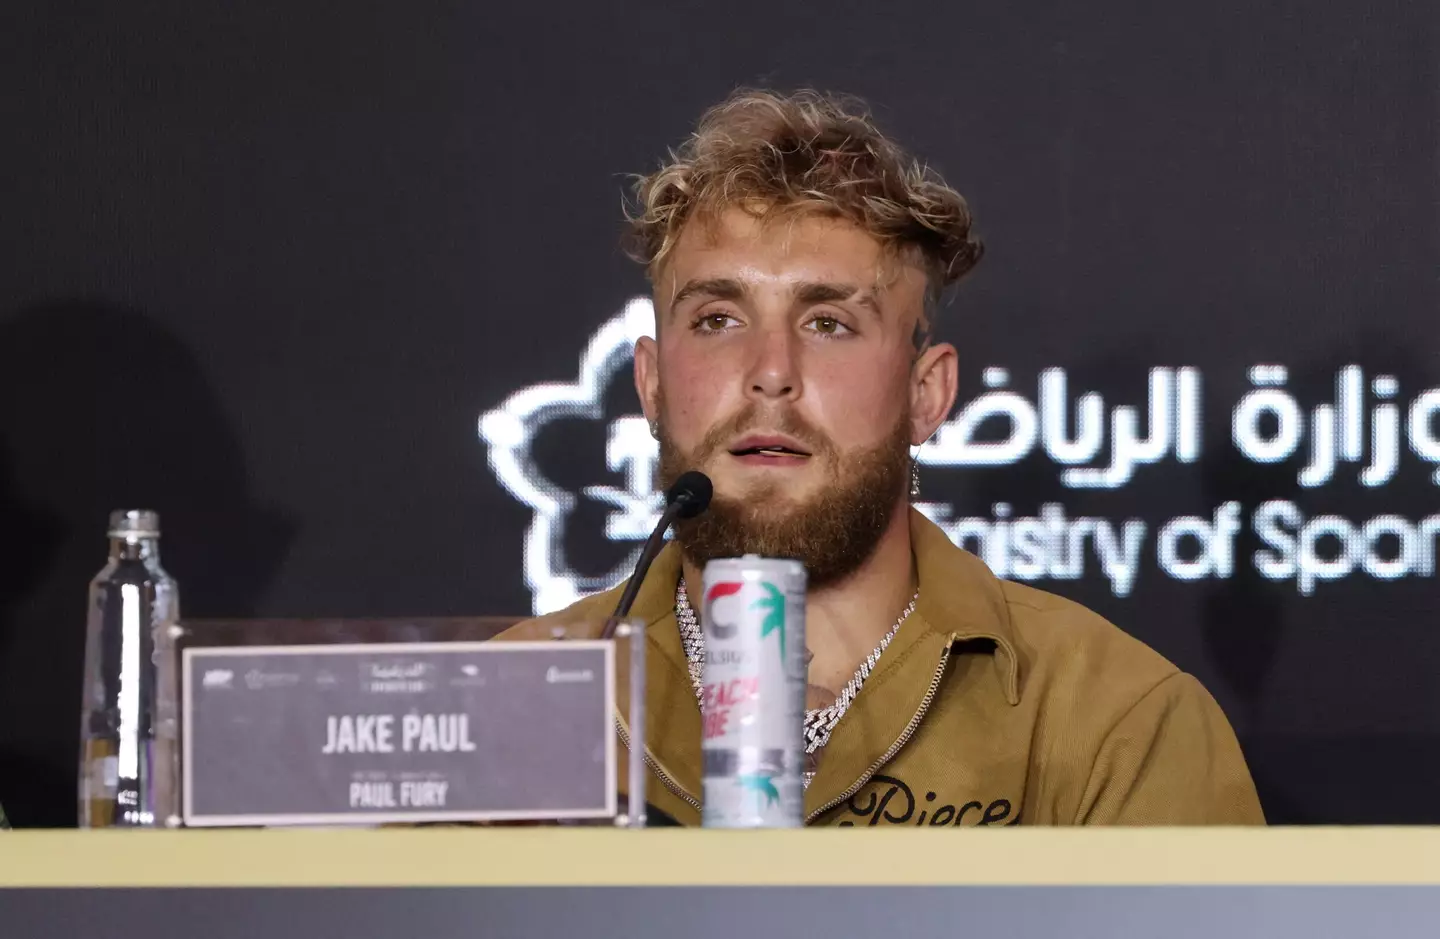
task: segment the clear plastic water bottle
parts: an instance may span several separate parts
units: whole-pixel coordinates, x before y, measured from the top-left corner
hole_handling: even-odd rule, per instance
[[[83,828],[116,827],[163,827],[179,825],[178,668],[174,646],[180,634],[178,587],[159,562],[159,515],[148,510],[119,510],[109,517],[109,561],[90,584],[82,717],[79,792],[79,825]]]

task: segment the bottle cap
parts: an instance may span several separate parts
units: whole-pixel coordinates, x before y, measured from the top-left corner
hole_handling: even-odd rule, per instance
[[[127,538],[158,537],[160,533],[160,522],[158,513],[150,510],[115,510],[110,514],[108,536],[112,538]]]

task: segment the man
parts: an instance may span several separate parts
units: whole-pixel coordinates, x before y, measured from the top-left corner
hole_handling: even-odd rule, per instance
[[[654,290],[657,334],[636,344],[636,389],[660,446],[662,485],[695,468],[711,477],[716,493],[707,513],[676,525],[673,540],[648,573],[632,611],[647,627],[649,802],[684,825],[700,823],[700,715],[692,672],[703,655],[690,596],[708,559],[752,553],[801,559],[808,571],[807,825],[1216,824],[1264,822],[1239,745],[1218,706],[1198,682],[1092,612],[1039,590],[1002,581],[911,507],[913,447],[924,443],[946,419],[957,393],[957,349],[931,339],[938,301],[982,256],[964,199],[885,138],[864,114],[824,95],[744,92],[711,109],[667,165],[639,182],[630,232],[632,255],[646,266]],[[600,623],[615,606],[620,587],[509,631],[503,638],[546,636],[554,624]],[[852,681],[859,695],[839,697]]]

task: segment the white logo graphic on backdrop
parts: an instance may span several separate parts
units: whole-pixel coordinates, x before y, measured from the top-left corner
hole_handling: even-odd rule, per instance
[[[636,298],[595,333],[581,354],[578,378],[574,383],[542,383],[522,389],[479,419],[479,434],[488,446],[489,463],[499,482],[535,513],[524,537],[523,556],[525,574],[537,614],[560,609],[587,594],[609,588],[626,576],[633,556],[602,576],[585,576],[572,569],[564,555],[564,529],[578,496],[552,483],[532,460],[531,445],[542,428],[551,421],[568,418],[602,419],[604,394],[614,376],[631,364],[635,341],[653,331],[653,309],[648,299]],[[613,540],[642,541],[658,518],[661,506],[653,481],[659,453],[644,418],[638,415],[621,417],[609,424],[605,460],[610,470],[626,474],[626,487],[594,486],[585,492],[617,507],[606,522],[606,536]]]
[[[630,367],[634,343],[654,328],[649,299],[637,298],[595,332],[582,353],[576,381],[538,383],[516,392],[478,422],[493,472],[502,485],[534,513],[523,544],[525,574],[536,613],[550,612],[623,580],[662,508],[655,484],[659,448],[639,413],[617,417],[606,425],[605,464],[624,485],[595,484],[573,493],[551,482],[533,459],[530,447],[545,424],[563,418],[602,420],[604,396],[614,378]],[[1074,490],[1121,490],[1149,465],[1197,463],[1203,451],[1202,372],[1191,367],[1149,369],[1145,405],[1107,404],[1098,392],[1073,393],[1065,368],[1043,368],[1031,392],[1015,389],[1009,369],[990,366],[981,372],[985,391],[962,405],[918,454],[922,466],[959,468],[1009,466],[1040,452],[1056,466],[1061,485]],[[1347,365],[1336,374],[1333,401],[1305,410],[1288,389],[1288,368],[1269,364],[1249,368],[1250,388],[1230,411],[1231,445],[1244,459],[1260,465],[1302,457],[1294,483],[1307,491],[1348,477],[1373,490],[1390,484],[1407,455],[1432,465],[1431,482],[1440,487],[1440,388],[1425,389],[1405,403],[1395,376],[1368,376],[1359,365]],[[1098,572],[1116,595],[1127,596],[1149,556],[1164,574],[1182,582],[1234,576],[1236,537],[1247,523],[1237,502],[1225,502],[1206,515],[1177,517],[1154,527],[1141,518],[1071,517],[1060,502],[1044,503],[1033,517],[1016,517],[1009,502],[992,505],[989,516],[956,517],[951,503],[927,502],[916,506],[945,529],[953,541],[979,554],[998,575],[1018,580],[1075,579]],[[1413,521],[1395,514],[1354,521],[1333,514],[1308,517],[1292,500],[1270,499],[1253,508],[1247,524],[1265,547],[1248,560],[1267,579],[1292,582],[1301,594],[1312,594],[1318,584],[1360,572],[1379,580],[1433,575],[1440,514]],[[624,560],[602,575],[580,574],[564,557],[565,528],[581,494],[609,505],[603,536],[634,548]]]

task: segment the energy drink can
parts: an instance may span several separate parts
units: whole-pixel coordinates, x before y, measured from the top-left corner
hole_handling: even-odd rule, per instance
[[[702,621],[706,646],[702,700],[703,826],[721,828],[790,828],[804,825],[803,734],[806,677],[804,617],[807,574],[799,561],[748,556],[707,562],[703,574]]]

